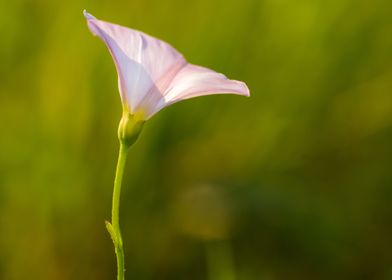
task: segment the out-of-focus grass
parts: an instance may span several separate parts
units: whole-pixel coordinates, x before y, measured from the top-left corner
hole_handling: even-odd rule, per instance
[[[142,30],[170,42],[192,62],[212,68],[233,78],[246,81],[252,91],[250,100],[234,96],[206,97],[174,105],[155,116],[147,125],[139,141],[132,149],[127,167],[121,212],[128,278],[141,280],[160,279],[208,279],[208,256],[221,254],[212,252],[210,244],[222,242],[231,255],[238,280],[279,279],[392,279],[392,228],[391,224],[392,174],[392,4],[389,0],[359,1],[284,0],[116,1],[81,2],[76,1],[17,0],[0,2],[0,226],[0,279],[113,279],[115,263],[111,242],[102,222],[109,218],[111,193],[117,150],[116,130],[121,111],[114,66],[105,46],[88,32],[81,10],[86,8],[97,17]]]

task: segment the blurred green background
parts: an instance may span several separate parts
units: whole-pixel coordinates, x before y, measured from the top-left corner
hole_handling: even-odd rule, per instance
[[[118,148],[116,132],[121,110],[114,64],[104,44],[90,34],[82,14],[84,8],[99,18],[141,30],[169,42],[184,54],[190,62],[206,66],[247,83],[251,91],[251,98],[232,96],[211,96],[178,103],[160,112],[148,122],[137,144],[132,148],[126,170],[121,209],[121,218],[126,255],[127,278],[142,280],[205,280],[342,279],[392,279],[392,2],[388,0],[359,1],[355,0],[204,0],[192,1],[172,0],[98,1],[0,0],[0,279],[115,279],[115,259],[111,242],[103,221],[110,218],[112,187]]]

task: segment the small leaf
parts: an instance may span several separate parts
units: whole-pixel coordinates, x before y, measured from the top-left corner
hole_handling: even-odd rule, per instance
[[[110,222],[106,221],[105,220],[105,224],[108,231],[115,246],[117,246],[117,239],[116,234],[113,227]]]

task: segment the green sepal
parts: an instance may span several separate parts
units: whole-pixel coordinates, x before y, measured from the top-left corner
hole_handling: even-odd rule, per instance
[[[118,137],[121,143],[128,147],[135,143],[139,136],[142,130],[145,120],[140,117],[141,116],[135,115],[131,115],[128,111],[124,111],[118,128]]]

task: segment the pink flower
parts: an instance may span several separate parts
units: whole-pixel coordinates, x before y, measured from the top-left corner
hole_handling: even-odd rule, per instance
[[[115,63],[118,75],[118,82],[121,99],[125,109],[132,115],[138,115],[141,119],[146,120],[165,107],[182,100],[200,96],[225,93],[249,96],[249,91],[245,83],[227,79],[224,75],[203,67],[188,63],[181,54],[168,44],[160,40],[139,31],[96,19],[95,17],[84,11],[88,26],[92,33],[102,39],[109,49]]]

